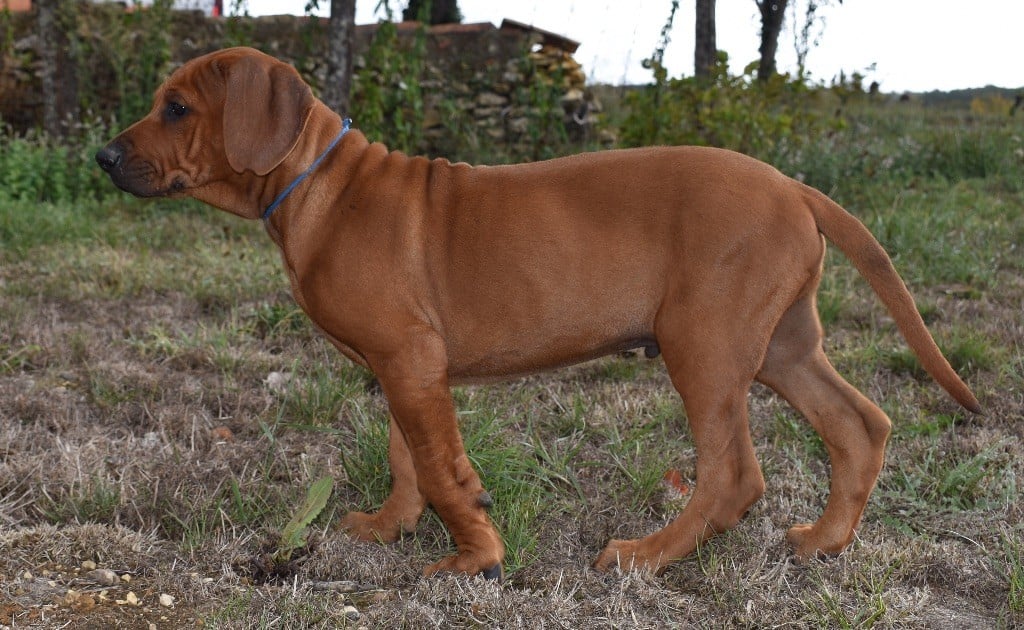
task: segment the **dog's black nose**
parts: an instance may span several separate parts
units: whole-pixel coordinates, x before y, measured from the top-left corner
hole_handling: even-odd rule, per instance
[[[116,168],[121,162],[123,158],[123,150],[115,144],[110,144],[98,151],[95,157],[98,164],[104,171],[109,172]]]

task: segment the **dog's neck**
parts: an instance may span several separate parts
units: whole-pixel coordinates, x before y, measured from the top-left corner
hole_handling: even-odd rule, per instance
[[[262,218],[264,221],[268,221],[276,209],[284,202],[294,189],[301,185],[304,180],[315,173],[316,169],[320,164],[338,144],[350,129],[351,119],[344,118],[342,130],[334,137],[328,145],[304,171],[294,179],[288,185],[266,208],[263,213]]]
[[[364,136],[356,130],[346,131],[342,118],[317,99],[302,131],[301,138],[296,147],[279,166],[260,180],[259,189],[255,203],[258,207],[256,217],[268,214],[264,218],[265,227],[276,244],[283,249],[286,234],[299,225],[308,222],[307,207],[321,207],[323,204],[308,204],[309,195],[324,194],[320,179],[338,160],[357,161],[361,148],[368,144]],[[339,180],[336,172],[333,181],[336,188],[340,183],[343,187],[346,180]],[[300,182],[288,190],[296,181]],[[272,208],[270,213],[265,212],[268,208]],[[330,146],[337,139],[336,146]]]
[[[278,196],[312,164],[338,135],[343,127],[342,119],[318,100],[306,121],[297,144],[281,163],[263,177],[251,171],[226,173],[203,186],[190,190],[187,194],[218,209],[249,219],[259,219]],[[279,216],[301,206],[317,175],[314,171],[293,190],[274,212],[270,221],[266,221],[268,228],[279,227],[282,223]],[[322,170],[342,149],[340,142],[315,170]]]

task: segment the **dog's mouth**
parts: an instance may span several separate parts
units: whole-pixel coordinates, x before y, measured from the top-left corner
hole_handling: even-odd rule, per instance
[[[121,173],[113,172],[109,173],[112,183],[120,189],[135,196],[145,198],[167,196],[166,192],[160,189],[151,187],[147,181],[138,179]]]
[[[97,163],[108,175],[115,186],[124,191],[138,197],[164,197],[182,194],[188,187],[184,178],[180,175],[173,177],[170,184],[166,186],[154,185],[160,178],[156,168],[148,162],[129,159],[123,149],[116,144],[112,143],[98,152],[96,156]]]

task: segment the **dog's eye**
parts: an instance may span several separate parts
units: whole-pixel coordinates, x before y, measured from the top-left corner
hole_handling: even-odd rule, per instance
[[[188,112],[188,108],[184,105],[180,103],[171,101],[168,104],[165,111],[167,118],[174,120],[184,117]]]

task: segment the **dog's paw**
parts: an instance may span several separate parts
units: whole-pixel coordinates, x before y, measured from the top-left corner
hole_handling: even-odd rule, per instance
[[[592,565],[594,569],[603,572],[608,572],[613,570],[617,567],[624,572],[632,571],[634,567],[642,566],[642,563],[638,563],[637,552],[638,540],[616,540],[612,539],[598,556]]]
[[[656,576],[664,572],[668,563],[662,561],[663,554],[659,552],[656,556],[650,555],[641,545],[642,540],[616,540],[612,539],[591,566],[595,569],[602,572],[610,572],[617,567],[622,573],[633,572],[648,572]]]
[[[460,554],[450,556],[424,569],[424,576],[430,576],[448,573],[455,574],[482,575],[485,579],[503,581],[504,574],[501,561],[489,560],[469,554]]]
[[[806,561],[814,559],[819,559],[823,560],[840,554],[847,546],[853,537],[853,533],[839,541],[830,540],[828,536],[824,535],[821,528],[811,524],[798,524],[790,528],[787,533],[787,542],[793,550],[796,557],[801,561]]]
[[[345,531],[350,536],[360,541],[390,543],[397,541],[400,537],[402,532],[400,524],[392,519],[390,523],[381,518],[379,514],[370,514],[362,512],[350,512],[344,516],[339,524],[339,529]]]

